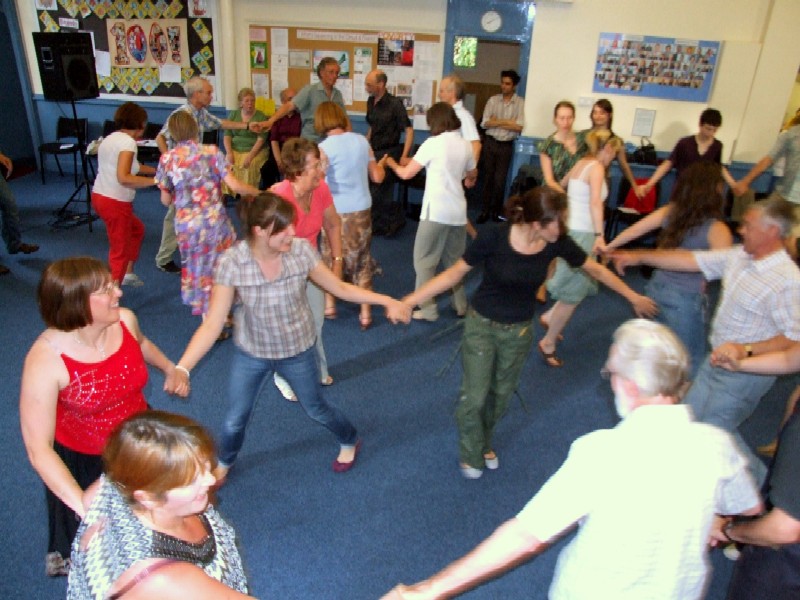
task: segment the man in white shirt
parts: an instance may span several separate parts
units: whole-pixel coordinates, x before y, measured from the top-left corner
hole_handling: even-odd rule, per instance
[[[541,550],[562,533],[578,523],[578,533],[560,554],[548,598],[638,600],[645,598],[688,600],[703,598],[708,571],[706,546],[717,515],[756,513],[761,507],[757,490],[746,469],[746,462],[727,433],[712,426],[694,422],[690,408],[678,404],[680,392],[690,369],[686,350],[668,327],[639,318],[625,323],[616,331],[604,372],[610,379],[617,411],[623,420],[614,429],[595,431],[574,441],[567,460],[517,516],[506,522],[471,552],[427,580],[410,587],[398,585],[385,599],[436,599],[463,592]]]
[[[461,134],[464,139],[470,142],[472,146],[475,162],[477,165],[481,151],[481,141],[473,115],[465,108],[463,103],[464,89],[464,82],[456,75],[452,74],[443,78],[439,86],[438,97],[440,101],[450,104],[454,109],[461,123]]]

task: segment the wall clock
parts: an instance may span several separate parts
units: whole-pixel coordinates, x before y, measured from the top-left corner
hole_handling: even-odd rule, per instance
[[[480,20],[481,26],[486,32],[493,33],[497,32],[502,27],[502,17],[496,10],[489,10],[482,15]]]

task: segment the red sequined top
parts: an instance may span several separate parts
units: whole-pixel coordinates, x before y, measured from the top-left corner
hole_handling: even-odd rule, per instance
[[[61,353],[61,357],[69,373],[70,383],[59,392],[56,415],[55,440],[67,448],[85,454],[98,455],[102,453],[106,442],[113,429],[128,416],[147,409],[147,405],[142,391],[148,379],[148,373],[139,344],[121,321],[123,335],[120,349],[99,363],[86,363],[75,360]]]

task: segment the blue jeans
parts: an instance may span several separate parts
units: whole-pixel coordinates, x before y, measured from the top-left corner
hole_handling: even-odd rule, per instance
[[[4,178],[0,175],[0,216],[2,216],[2,238],[10,254],[18,251],[21,242],[21,238],[18,209],[13,193]]]
[[[692,376],[697,373],[708,352],[707,343],[707,295],[700,293],[692,293],[651,280],[646,287],[646,294],[657,303],[659,308],[658,321],[669,327],[684,344],[691,358]]]
[[[265,381],[271,381],[275,370],[286,379],[296,394],[300,404],[309,417],[323,425],[332,432],[341,446],[353,446],[358,438],[354,427],[339,410],[329,405],[323,398],[315,347],[312,347],[292,357],[281,359],[265,359],[252,356],[239,348],[235,348],[231,367],[228,391],[230,405],[223,424],[220,442],[219,461],[221,465],[228,467],[234,463],[243,444],[245,431],[260,391]]]
[[[767,470],[763,462],[755,456],[738,431],[738,427],[752,415],[762,398],[772,386],[777,377],[728,371],[724,369],[711,366],[709,360],[705,359],[683,402],[692,408],[695,418],[699,421],[716,426],[730,433],[742,453],[747,460],[749,469],[760,488],[766,477]]]

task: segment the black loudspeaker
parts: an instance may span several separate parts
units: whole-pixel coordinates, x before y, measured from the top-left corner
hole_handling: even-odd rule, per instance
[[[97,98],[99,94],[91,36],[87,33],[66,33],[34,32],[33,37],[43,90],[45,99],[53,101],[67,101]]]

